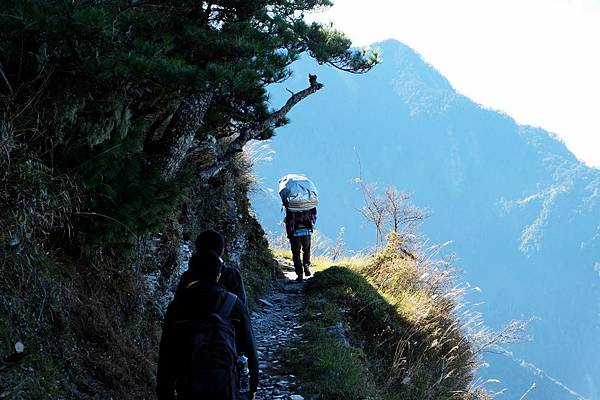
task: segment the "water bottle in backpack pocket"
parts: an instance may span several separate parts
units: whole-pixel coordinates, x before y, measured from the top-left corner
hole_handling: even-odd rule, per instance
[[[245,355],[241,354],[237,360],[237,369],[239,386],[240,400],[245,400],[249,399],[250,388],[249,377],[248,359]]]

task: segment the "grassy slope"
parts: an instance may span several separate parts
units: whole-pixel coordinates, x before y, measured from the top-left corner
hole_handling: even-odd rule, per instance
[[[9,354],[14,343],[19,340],[26,345],[26,356],[17,365],[3,365],[0,380],[3,397],[11,399],[73,398],[90,398],[104,396],[120,397],[127,392],[132,398],[147,397],[152,393],[151,385],[156,346],[157,327],[151,299],[146,295],[140,276],[121,265],[103,259],[89,264],[68,258],[61,259],[31,253],[13,259],[6,257],[2,266],[3,273],[2,286],[0,337],[2,355]]]
[[[423,280],[420,268],[413,260],[403,258],[389,250],[381,256],[373,259],[347,260],[334,267],[321,269],[306,285],[307,300],[304,315],[304,333],[307,343],[295,354],[289,354],[293,371],[303,379],[306,395],[318,395],[324,399],[384,399],[394,400],[417,399],[464,399],[487,398],[484,393],[468,391],[476,363],[471,344],[460,329],[454,314],[457,299],[452,297],[440,280]],[[344,345],[345,338],[350,342]]]

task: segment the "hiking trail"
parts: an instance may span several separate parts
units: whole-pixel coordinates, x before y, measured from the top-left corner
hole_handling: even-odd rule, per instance
[[[256,398],[258,400],[280,399],[285,400],[302,400],[305,398],[298,394],[299,386],[296,376],[292,375],[285,367],[283,350],[287,350],[295,348],[303,341],[300,317],[304,304],[304,283],[295,282],[296,275],[291,261],[283,258],[276,258],[285,277],[276,279],[272,286],[257,303],[256,307],[251,316],[258,355],[260,374],[260,383]]]

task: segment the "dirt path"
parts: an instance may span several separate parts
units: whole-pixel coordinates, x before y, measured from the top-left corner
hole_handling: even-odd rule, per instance
[[[285,259],[277,259],[287,277],[278,280],[269,292],[262,297],[252,315],[252,320],[259,358],[259,367],[261,371],[260,387],[255,399],[260,400],[282,399],[287,400],[300,400],[304,398],[297,394],[298,384],[296,377],[288,372],[283,365],[284,350],[296,347],[302,339],[300,316],[304,303],[304,290],[303,283],[294,282],[296,276],[290,261]]]

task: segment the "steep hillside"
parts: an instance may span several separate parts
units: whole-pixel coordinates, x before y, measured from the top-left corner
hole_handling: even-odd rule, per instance
[[[0,306],[0,397],[13,400],[52,398],[85,399],[154,399],[154,379],[162,319],[179,277],[185,268],[189,250],[193,250],[191,239],[202,230],[210,228],[223,232],[227,242],[227,261],[241,268],[251,303],[269,283],[274,270],[274,263],[261,227],[249,212],[247,195],[248,185],[248,166],[243,163],[232,167],[210,185],[201,184],[193,190],[169,219],[162,234],[140,243],[136,253],[128,255],[108,254],[88,258],[59,249],[45,250],[37,238],[1,249]],[[11,354],[17,340],[25,345],[24,357],[16,363],[1,362]],[[40,209],[34,208],[22,214],[31,219]],[[12,159],[12,168],[19,167],[18,160]],[[36,199],[24,198],[28,202]]]
[[[364,259],[345,260],[316,274],[306,285],[306,306],[303,314],[306,343],[300,346],[300,351],[290,351],[290,362],[300,376],[307,380],[305,392],[318,393],[322,399],[356,399],[373,398],[385,400],[442,399],[482,400],[491,398],[474,380],[474,374],[480,365],[479,353],[497,342],[479,328],[477,318],[468,321],[461,300],[463,291],[455,286],[451,268],[428,265],[424,260],[416,261],[399,252],[392,239],[384,252],[377,257]],[[456,318],[462,313],[463,320]]]
[[[540,317],[529,326],[533,342],[512,347],[518,360],[525,359],[586,398],[599,399],[600,349],[597,338],[600,334],[600,282],[598,271],[600,246],[600,171],[584,166],[552,135],[540,129],[518,125],[507,115],[483,108],[456,92],[445,78],[411,49],[394,40],[375,45],[382,49],[382,63],[362,79],[323,69],[305,60],[294,70],[300,78],[307,70],[318,70],[321,78],[341,89],[307,101],[306,107],[289,114],[294,124],[283,129],[271,143],[275,153],[272,161],[257,169],[265,188],[276,189],[277,178],[289,172],[304,173],[313,178],[321,191],[320,230],[333,239],[344,225],[346,243],[356,250],[373,244],[375,236],[356,210],[362,206],[362,197],[354,181],[360,175],[365,182],[376,182],[382,187],[389,184],[412,193],[415,204],[428,209],[432,216],[424,225],[425,232],[435,243],[453,239],[451,250],[457,253],[467,280],[483,292],[471,301],[484,303],[481,307],[489,324],[496,327],[514,318]],[[513,395],[537,380],[539,394],[547,398],[568,399],[574,396],[543,375],[524,370],[512,361],[500,358],[481,374],[484,378],[499,378]],[[266,192],[255,200],[258,213],[267,230],[277,231],[280,218],[278,200]],[[272,93],[275,101],[284,93],[286,83]]]

